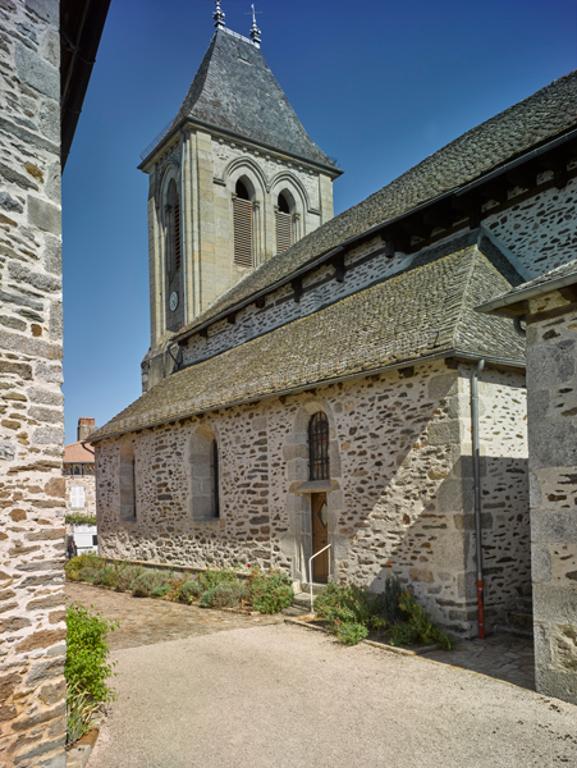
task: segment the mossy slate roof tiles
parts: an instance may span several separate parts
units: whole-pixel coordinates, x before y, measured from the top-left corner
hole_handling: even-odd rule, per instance
[[[355,206],[345,211],[299,241],[284,253],[267,261],[221,297],[187,327],[194,328],[226,309],[264,289],[349,239],[361,235],[372,227],[386,223],[439,196],[465,185],[539,145],[577,127],[577,69],[478,126],[470,130]]]
[[[185,418],[194,414],[295,390],[340,377],[371,372],[387,366],[443,354],[460,353],[497,357],[521,364],[524,360],[524,347],[510,320],[476,313],[475,307],[510,287],[510,276],[493,254],[483,254],[475,244],[463,245],[463,240],[454,252],[395,275],[309,315],[171,375],[159,383],[91,436],[92,441]]]

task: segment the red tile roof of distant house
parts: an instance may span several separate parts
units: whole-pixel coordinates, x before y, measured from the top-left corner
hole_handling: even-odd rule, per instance
[[[75,442],[64,447],[64,463],[94,463],[95,459],[94,454],[94,449],[90,443]]]

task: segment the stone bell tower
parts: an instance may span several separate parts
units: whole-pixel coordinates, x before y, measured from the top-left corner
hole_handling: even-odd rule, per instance
[[[287,250],[290,246],[333,216],[333,180],[341,173],[333,162],[308,135],[261,54],[261,35],[254,12],[249,38],[227,29],[221,3],[216,2],[214,35],[198,71],[173,122],[146,152],[140,167],[149,177],[148,216],[151,323],[151,346],[143,362],[143,389],[148,389],[172,370],[169,347],[174,334],[193,323],[213,302],[251,271]]]

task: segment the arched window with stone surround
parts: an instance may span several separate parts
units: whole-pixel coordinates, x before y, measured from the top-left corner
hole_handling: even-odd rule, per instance
[[[329,424],[327,416],[324,412],[318,411],[312,415],[309,421],[308,428],[309,468],[309,479],[313,481],[318,480],[330,480],[329,448]]]
[[[289,249],[296,240],[295,233],[295,202],[291,193],[287,190],[284,190],[279,193],[275,210],[276,240],[276,249],[277,255],[282,253]]]
[[[255,197],[254,188],[248,177],[242,176],[236,183],[233,199],[234,258],[234,263],[240,266],[247,267],[254,267],[254,207]]]
[[[171,179],[168,185],[165,197],[164,217],[165,245],[165,277],[166,295],[165,300],[166,324],[167,330],[177,330],[184,323],[183,278],[182,247],[181,212],[180,197],[175,179]]]

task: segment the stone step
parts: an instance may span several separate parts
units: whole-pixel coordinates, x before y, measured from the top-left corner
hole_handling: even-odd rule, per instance
[[[517,607],[509,611],[506,616],[506,625],[498,628],[524,637],[533,637],[533,616],[529,602],[527,605],[521,604]]]

